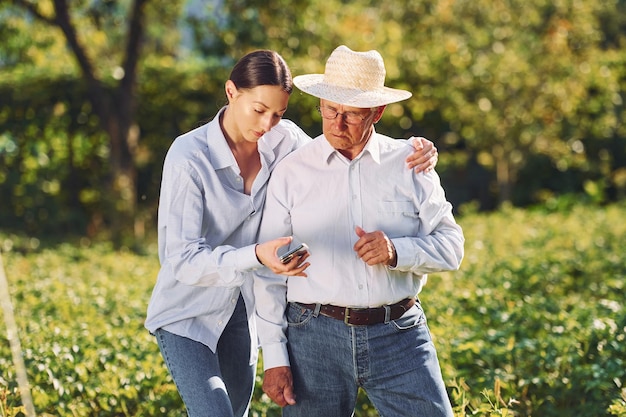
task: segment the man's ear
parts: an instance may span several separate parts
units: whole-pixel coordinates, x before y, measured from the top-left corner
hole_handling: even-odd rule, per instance
[[[385,105],[384,105],[376,108],[376,111],[375,116],[373,120],[374,123],[377,123],[381,118],[387,106]]]

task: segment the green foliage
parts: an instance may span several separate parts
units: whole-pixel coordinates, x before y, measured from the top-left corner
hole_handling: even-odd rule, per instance
[[[4,203],[0,209],[0,221],[30,233],[47,233],[64,230],[86,232],[88,218],[85,213],[95,214],[102,199],[101,189],[103,177],[107,176],[107,164],[108,149],[105,139],[100,131],[87,103],[80,98],[85,92],[71,77],[51,80],[35,76],[19,90],[0,84],[0,122],[8,129],[0,134],[0,186],[0,197]],[[51,96],[43,95],[42,91],[47,92]]]
[[[545,202],[565,194],[576,194],[601,204],[626,197],[626,117],[624,104],[626,87],[626,6],[622,0],[594,1],[497,0],[457,1],[444,0],[375,2],[371,0],[193,2],[154,0],[145,3],[146,22],[137,74],[136,105],[117,117],[120,123],[133,116],[129,146],[137,184],[115,196],[107,186],[115,173],[115,151],[88,97],[89,88],[60,30],[43,22],[54,14],[52,1],[0,0],[0,153],[0,198],[9,204],[0,205],[0,225],[38,233],[69,230],[92,236],[116,222],[115,209],[135,200],[137,230],[153,221],[163,158],[173,138],[213,116],[223,102],[223,84],[234,61],[256,47],[276,49],[287,59],[294,75],[323,71],[326,57],[340,43],[357,50],[378,49],[385,58],[388,85],[413,91],[413,99],[390,105],[376,129],[393,137],[425,136],[436,142],[440,152],[439,171],[446,182],[449,196],[456,206],[475,201],[480,209],[492,209],[507,200],[520,207]],[[127,90],[122,88],[124,45],[128,32],[130,0],[72,2],[69,11],[97,79],[103,84],[102,103],[118,102]],[[314,109],[315,99],[295,90],[286,116],[300,124],[312,137],[320,133],[320,121]],[[44,19],[28,14],[25,3]]]
[[[611,136],[620,135],[623,90],[624,66],[615,62],[615,55],[597,48],[603,36],[598,16],[613,9],[614,4],[589,2],[487,1],[431,2],[433,6],[424,13],[421,6],[409,7],[402,17],[405,28],[413,21],[429,29],[416,35],[419,48],[411,49],[416,39],[405,36],[403,72],[410,85],[416,85],[418,99],[409,102],[415,119],[433,113],[447,124],[448,131],[443,138],[445,143],[465,152],[481,166],[494,174],[490,184],[499,201],[510,201],[516,196],[518,202],[540,201],[540,195],[532,195],[547,188],[534,189],[527,184],[527,178],[549,181],[550,170],[531,171],[531,175],[521,175],[520,171],[537,156],[546,156],[557,173],[567,171],[593,171],[599,176],[599,164],[589,164],[595,157],[594,148],[608,149]],[[521,194],[514,194],[514,185],[523,186]],[[602,135],[589,131],[596,128],[602,130]],[[610,172],[621,164],[611,163]]]
[[[562,211],[540,208],[525,211],[511,208],[487,215],[469,212],[458,219],[466,234],[466,256],[459,272],[432,275],[420,298],[427,314],[456,416],[624,416],[624,384],[626,380],[626,311],[623,303],[625,267],[623,252],[626,242],[625,205],[603,207],[566,205]],[[154,245],[146,248],[147,255],[138,255],[82,240],[58,244],[15,235],[1,234],[0,241],[35,406],[40,416],[132,416],[181,415],[182,404],[160,356],[155,341],[143,327],[145,310],[158,269]],[[0,337],[0,405],[5,417],[19,414],[20,401],[5,332]],[[261,391],[260,363],[252,416],[279,417],[279,411]],[[378,414],[361,392],[356,416],[373,417]]]
[[[276,1],[269,4],[255,0],[246,2],[229,2],[218,8],[219,25],[200,25],[200,31],[221,50],[234,50],[243,53],[253,47],[270,47],[282,52],[296,74],[323,71],[324,60],[337,45],[344,43],[357,50],[378,49],[385,58],[388,84],[414,92],[412,100],[390,106],[380,125],[381,130],[398,137],[419,134],[435,139],[442,152],[442,162],[457,170],[454,174],[456,182],[476,181],[469,186],[491,189],[489,194],[473,193],[469,199],[479,200],[485,209],[497,202],[511,201],[523,205],[545,201],[553,193],[586,192],[603,202],[611,198],[606,192],[621,193],[626,190],[622,168],[626,162],[624,143],[624,93],[626,79],[623,31],[626,12],[623,2],[563,1],[558,2],[501,0],[467,1],[404,1],[298,2]],[[305,129],[314,129],[318,122],[305,110],[297,119]],[[291,103],[312,109],[309,100],[296,95]],[[473,163],[489,175],[477,175]],[[580,186],[586,178],[592,186]]]
[[[115,253],[106,245],[90,248],[79,244],[62,244],[53,249],[36,249],[37,243],[27,242],[25,246],[14,249],[32,252],[18,257],[8,256],[7,273],[14,277],[11,283],[12,288],[23,288],[12,295],[17,320],[21,322],[25,362],[28,368],[33,400],[39,415],[180,415],[180,401],[162,363],[153,339],[143,328],[148,282],[154,279],[154,259],[138,257],[127,253]],[[2,353],[0,361],[2,385],[15,394],[15,375],[10,363],[10,355]],[[4,239],[5,248],[12,243],[12,237]],[[8,349],[3,339],[2,350]]]
[[[523,415],[560,416],[564,415],[593,416],[604,415],[612,400],[617,398],[626,377],[625,364],[626,311],[623,304],[625,265],[622,254],[626,239],[626,226],[618,219],[625,213],[622,205],[593,210],[579,205],[560,212],[504,210],[485,219],[479,215],[463,216],[461,222],[467,234],[466,256],[460,272],[446,279],[431,279],[423,297],[433,328],[448,377],[463,380],[473,390],[481,390],[499,380],[503,391],[520,403],[515,409]]]
[[[110,172],[109,149],[106,137],[99,129],[98,120],[90,111],[91,106],[84,98],[84,87],[80,80],[70,77],[48,79],[35,76],[18,92],[11,83],[18,81],[11,78],[9,85],[0,85],[0,124],[9,129],[0,135],[0,200],[8,203],[0,206],[0,224],[13,230],[19,230],[32,234],[67,232],[93,237],[95,232],[103,226],[106,208],[114,204],[104,187]],[[171,59],[159,60],[147,59],[142,70],[141,96],[151,106],[138,108],[143,139],[137,144],[135,161],[139,175],[138,188],[140,215],[145,223],[150,222],[158,198],[162,161],[172,140],[183,131],[189,130],[208,120],[226,102],[222,97],[222,83],[211,78],[209,74],[220,74],[219,80],[227,77],[223,68],[210,67],[205,63],[196,61],[170,69]],[[163,85],[178,85],[177,89],[163,89]],[[215,98],[207,105],[209,95]],[[178,113],[172,114],[172,108],[178,109]]]
[[[622,389],[621,398],[615,399],[609,409],[610,414],[620,417],[626,417],[626,388]]]

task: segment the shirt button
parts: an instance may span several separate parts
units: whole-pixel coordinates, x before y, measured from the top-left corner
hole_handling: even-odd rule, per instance
[[[358,287],[360,288],[358,289],[363,289],[363,285],[361,284],[360,283]]]

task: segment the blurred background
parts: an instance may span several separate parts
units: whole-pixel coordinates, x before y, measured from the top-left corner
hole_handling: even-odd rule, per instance
[[[323,72],[326,59],[339,44],[361,51],[377,49],[385,59],[388,86],[413,91],[412,99],[390,105],[376,130],[394,137],[427,136],[441,153],[437,168],[466,237],[466,256],[459,271],[431,276],[422,298],[456,416],[626,417],[626,309],[624,305],[626,226],[626,0],[297,0],[0,0],[0,245],[8,279],[0,325],[0,417],[23,417],[26,399],[16,383],[17,362],[8,347],[18,332],[9,331],[11,300],[23,349],[13,355],[24,359],[35,408],[41,416],[183,416],[183,406],[152,337],[143,327],[146,306],[158,271],[155,230],[162,162],[174,138],[211,119],[226,102],[223,86],[235,61],[253,49],[275,49],[286,59],[294,75]],[[316,99],[294,90],[287,115],[313,137],[320,133],[321,123],[315,109]],[[261,392],[261,363],[250,415],[254,417],[276,417],[281,411]],[[376,417],[376,411],[361,391],[355,416]]]
[[[626,193],[626,134],[624,101],[626,89],[626,3],[622,0],[471,0],[300,1],[146,0],[0,0],[0,228],[40,235],[66,233],[112,239],[119,245],[134,245],[154,229],[162,163],[167,148],[176,136],[209,120],[226,101],[222,87],[234,62],[249,50],[267,48],[280,52],[295,74],[323,72],[325,60],[336,46],[344,44],[355,50],[378,49],[386,60],[387,85],[412,91],[413,98],[389,107],[377,130],[394,137],[424,136],[435,142],[441,154],[437,169],[456,211],[489,211],[504,206],[569,205],[583,200],[601,204],[622,199]],[[286,117],[297,122],[311,136],[319,135],[321,124],[315,111],[315,100],[294,90]]]

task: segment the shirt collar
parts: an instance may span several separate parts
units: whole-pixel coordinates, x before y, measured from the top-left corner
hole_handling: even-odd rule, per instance
[[[357,158],[357,159],[361,157],[368,152],[375,163],[380,164],[380,143],[378,135],[373,127],[372,134],[366,145],[361,153]]]
[[[209,158],[213,167],[216,169],[222,169],[233,166],[238,171],[238,166],[234,157],[230,149],[220,126],[219,120],[226,107],[223,107],[217,114],[212,121],[208,123],[206,133],[206,141],[209,153]]]

